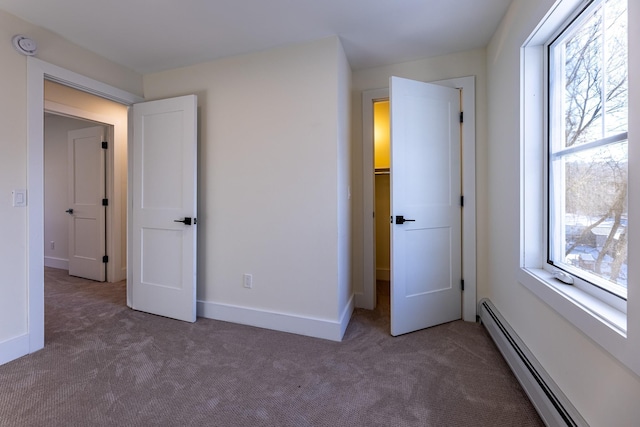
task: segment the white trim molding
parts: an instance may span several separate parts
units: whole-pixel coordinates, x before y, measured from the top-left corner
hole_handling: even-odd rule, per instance
[[[375,196],[374,153],[373,102],[381,100],[389,100],[389,88],[364,91],[362,95],[362,115],[363,132],[362,137],[363,159],[363,247],[363,293],[356,293],[356,307],[372,310],[376,307],[376,266],[375,260],[376,256],[375,239],[375,219],[373,214],[375,210]]]
[[[64,270],[68,270],[69,268],[69,263],[68,259],[64,259],[55,257],[46,256],[44,259],[44,266],[47,267],[59,269]]]
[[[352,297],[346,306],[338,321],[327,319],[321,319],[278,312],[245,307],[228,304],[204,301],[197,301],[197,316],[206,318],[278,331],[334,341],[341,341],[343,337],[354,309],[354,298]]]

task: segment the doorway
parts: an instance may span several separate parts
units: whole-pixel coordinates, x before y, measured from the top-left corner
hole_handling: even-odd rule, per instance
[[[374,127],[374,176],[375,214],[376,281],[390,282],[390,234],[389,230],[390,202],[390,121],[389,100],[382,99],[373,101]]]
[[[375,224],[374,228],[375,240],[375,259],[376,305],[388,319],[390,315],[390,282],[391,278],[390,261],[390,230],[389,223],[391,202],[390,197],[390,112],[388,99],[373,100],[374,173],[374,190]]]
[[[43,110],[48,114],[54,114],[62,119],[79,121],[85,124],[81,127],[94,126],[98,124],[106,126],[106,135],[107,147],[104,151],[105,155],[105,218],[106,232],[104,236],[105,242],[105,253],[100,256],[106,256],[106,282],[118,282],[126,278],[126,247],[127,238],[126,227],[127,203],[126,199],[127,185],[128,106],[51,81],[45,81],[43,88]],[[52,239],[46,239],[44,244],[50,249],[45,249],[45,253],[50,252]],[[58,217],[59,222],[69,214],[65,213],[62,218]],[[47,121],[43,121],[43,129],[46,129]],[[68,152],[66,146],[63,151]],[[67,210],[68,206],[61,211]]]
[[[107,200],[105,184],[107,174],[103,141],[112,144],[113,140],[109,136],[113,134],[109,126],[80,118],[64,116],[53,112],[45,112],[44,125],[44,240],[45,266],[65,270],[71,275],[102,282],[107,280],[105,257],[107,255],[106,238],[108,231],[106,224],[106,207],[102,200]]]
[[[462,313],[464,321],[476,321],[476,229],[475,184],[475,144],[476,140],[475,123],[475,76],[461,78],[432,82],[439,85],[461,89],[461,107],[464,114],[464,123],[462,127],[462,189],[464,197],[464,206],[462,222],[463,257],[465,261],[463,267],[464,289],[462,300]],[[389,99],[389,88],[363,91],[362,100],[363,122],[363,225],[363,288],[358,297],[358,307],[372,309],[376,307],[376,280],[378,273],[376,258],[376,232],[375,217],[379,216],[375,209],[375,184],[376,178],[374,160],[374,106],[377,101],[385,101]]]
[[[101,99],[107,99],[121,105],[126,109],[128,105],[141,101],[140,97],[37,59],[30,57],[27,61],[27,76],[28,98],[27,104],[28,142],[27,174],[28,188],[28,259],[28,339],[22,354],[32,353],[44,347],[44,171],[44,151],[43,143],[44,113],[45,109],[55,111],[72,116],[81,117],[83,112],[79,107],[63,103],[64,99],[56,101],[45,100],[44,89],[47,82],[59,83],[61,87],[79,89],[82,94],[91,94]],[[121,247],[123,243],[122,237],[126,237],[126,202],[126,186],[116,185],[116,180],[107,180],[107,194],[113,195],[113,202],[109,206],[107,215],[115,222],[121,221],[119,225],[110,228],[122,230],[125,234],[112,233],[106,244]],[[126,156],[127,152],[126,144],[115,143],[107,159],[108,170],[112,168],[114,177],[126,178],[127,174]],[[107,270],[115,275],[126,273],[126,257],[119,256]],[[126,137],[128,131],[126,122],[119,121],[113,123],[114,135],[117,141],[123,141],[118,135]],[[98,122],[109,123],[100,112],[91,112],[94,118],[84,117]]]
[[[181,122],[172,121],[169,136],[175,134],[175,129],[183,129],[183,138],[174,141],[157,128],[148,134],[160,141],[153,145],[167,147],[181,153],[186,145],[193,155],[186,163],[192,173],[185,188],[193,197],[193,206],[183,211],[195,218],[197,124],[197,98],[193,95],[143,103],[144,98],[29,56],[27,60],[27,108],[28,142],[27,174],[29,201],[27,208],[28,313],[27,317],[28,333],[23,341],[23,347],[17,354],[21,355],[34,352],[44,347],[44,176],[43,135],[45,110],[58,111],[70,116],[82,117],[82,110],[76,106],[66,103],[67,99],[58,102],[45,100],[45,85],[52,81],[65,89],[76,88],[81,96],[94,96],[98,99],[112,101],[127,111],[126,119],[113,123],[115,142],[107,157],[107,170],[113,170],[112,178],[107,180],[108,208],[107,216],[120,225],[110,226],[111,230],[118,230],[122,233],[111,233],[106,245],[114,250],[126,248],[126,241],[132,241],[133,229],[126,221],[127,212],[134,212],[133,203],[142,190],[134,185],[132,191],[128,192],[127,175],[140,176],[141,170],[127,163],[127,158],[132,158],[133,146],[117,141],[126,141],[129,134],[128,121],[130,105],[154,105],[154,109],[165,107],[168,111],[163,111],[185,119]],[[189,279],[183,286],[173,286],[192,296],[187,303],[195,321],[195,270],[196,266],[195,237],[196,227],[189,227],[190,232],[183,232],[184,239],[191,239],[191,256],[173,259],[179,266],[189,270],[179,276]],[[121,250],[111,267],[115,272],[129,278],[131,271],[126,270],[128,257],[125,250]],[[171,223],[179,222],[185,225],[195,225],[196,220],[190,221],[186,217],[178,219],[171,218]],[[102,123],[109,123],[100,112],[90,112],[96,118],[87,118]],[[132,307],[133,286],[127,286],[127,305]],[[186,107],[176,112],[174,103],[182,98]],[[151,120],[158,125],[167,124],[161,120]],[[132,129],[133,139],[141,133]],[[136,121],[135,107],[132,112],[132,119]],[[135,156],[139,161],[143,157]],[[156,163],[147,162],[150,166]]]

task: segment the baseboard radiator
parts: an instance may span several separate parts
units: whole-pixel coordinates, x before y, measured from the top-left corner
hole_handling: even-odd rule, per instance
[[[548,426],[589,426],[542,367],[527,347],[501,315],[489,299],[484,299],[479,302],[478,309],[480,320],[492,338],[544,422]]]

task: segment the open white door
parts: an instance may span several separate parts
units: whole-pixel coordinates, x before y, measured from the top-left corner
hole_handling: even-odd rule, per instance
[[[133,309],[190,322],[196,321],[196,214],[197,130],[197,96],[191,95],[181,97],[141,103],[133,105],[132,171],[132,241],[130,245],[132,266],[131,305]]]
[[[391,334],[396,336],[461,318],[461,186],[460,94],[458,89],[393,77],[390,79],[391,143]]]
[[[106,270],[102,257],[106,255],[105,238],[105,215],[106,209],[103,205],[103,200],[106,196],[105,177],[105,155],[101,144],[104,140],[105,130],[102,125],[88,128],[68,131],[68,209],[69,275],[105,282]]]

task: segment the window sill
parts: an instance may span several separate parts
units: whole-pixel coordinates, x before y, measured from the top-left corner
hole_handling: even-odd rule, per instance
[[[553,277],[551,273],[545,270],[536,268],[520,268],[518,276],[518,281],[572,324],[605,349],[614,355],[625,352],[627,336],[627,315],[574,286],[564,284]]]

